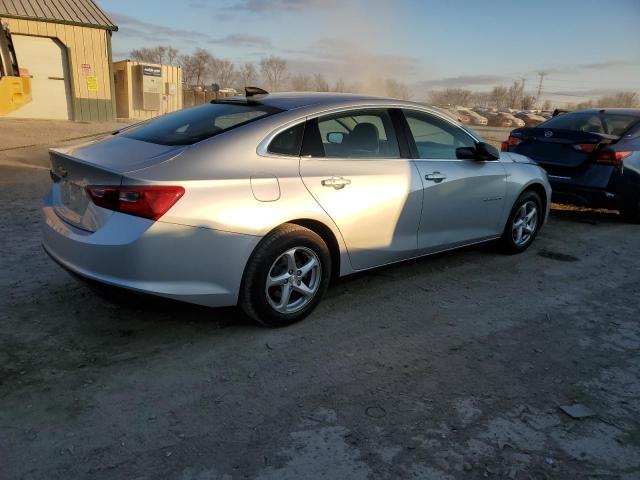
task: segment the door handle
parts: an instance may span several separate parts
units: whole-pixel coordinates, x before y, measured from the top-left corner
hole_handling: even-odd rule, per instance
[[[351,184],[351,180],[340,177],[330,177],[332,178],[322,180],[321,183],[324,186],[328,187],[332,187],[337,190],[344,188],[346,186]]]
[[[425,179],[436,183],[440,183],[441,182],[447,178],[447,176],[436,171],[430,174],[425,175]]]

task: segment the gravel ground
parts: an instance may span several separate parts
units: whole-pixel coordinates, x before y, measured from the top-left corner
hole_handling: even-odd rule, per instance
[[[39,202],[49,183],[43,148],[0,152],[0,376],[0,479],[158,479],[203,480],[225,479],[508,478],[513,479],[640,478],[640,226],[623,224],[614,213],[556,209],[534,245],[521,256],[503,256],[487,245],[388,267],[337,281],[317,310],[306,321],[286,329],[270,330],[254,326],[235,309],[210,310],[177,304],[152,304],[134,299],[112,304],[76,282],[45,256],[39,245]],[[573,419],[558,407],[582,403],[595,412],[591,418]]]

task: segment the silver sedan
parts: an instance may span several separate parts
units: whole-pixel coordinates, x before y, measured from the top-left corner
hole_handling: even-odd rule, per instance
[[[500,153],[473,132],[434,109],[419,104],[388,99],[340,94],[270,94],[249,88],[246,95],[183,110],[115,132],[107,138],[76,146],[50,150],[52,186],[43,203],[43,247],[57,263],[81,277],[122,288],[213,307],[239,304],[248,315],[267,326],[283,326],[304,318],[318,304],[332,278],[476,243],[499,240],[506,252],[518,253],[530,246],[548,215],[551,191],[545,172],[530,159],[513,153]]]

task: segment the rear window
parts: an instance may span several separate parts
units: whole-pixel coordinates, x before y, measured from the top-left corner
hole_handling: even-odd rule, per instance
[[[621,136],[627,129],[640,120],[640,118],[632,115],[600,113],[568,113],[554,117],[538,127],[541,128],[553,128],[608,135]]]
[[[169,114],[150,121],[124,134],[124,137],[157,144],[168,145],[190,145],[231,129],[244,125],[256,120],[283,111],[276,108],[263,105],[249,105],[226,103],[210,103]]]

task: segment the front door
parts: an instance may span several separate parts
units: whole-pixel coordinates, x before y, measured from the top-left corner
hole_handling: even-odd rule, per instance
[[[305,129],[305,136],[300,164],[300,174],[307,188],[321,206],[333,220],[342,234],[354,269],[365,269],[408,258],[416,254],[417,242],[417,232],[422,204],[422,183],[414,163],[409,159],[400,158],[400,151],[395,130],[388,111],[384,109],[370,110],[355,110],[309,120]]]
[[[499,224],[505,206],[506,172],[500,161],[461,160],[457,158],[456,147],[475,147],[476,141],[462,128],[441,118],[420,111],[404,110],[405,115],[413,141],[415,162],[424,183],[423,205],[418,236],[418,252],[422,254],[483,240],[500,235],[503,225]]]

